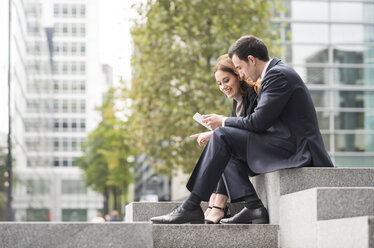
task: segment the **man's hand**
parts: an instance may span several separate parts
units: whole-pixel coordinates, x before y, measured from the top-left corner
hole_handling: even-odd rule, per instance
[[[197,143],[198,141],[199,146],[204,146],[208,140],[209,140],[213,133],[213,131],[209,131],[209,132],[200,133],[196,134],[190,136],[190,138],[197,138]]]
[[[221,115],[213,114],[209,114],[207,115],[203,115],[203,122],[213,130],[214,130],[218,127],[222,127],[222,124],[225,117]]]

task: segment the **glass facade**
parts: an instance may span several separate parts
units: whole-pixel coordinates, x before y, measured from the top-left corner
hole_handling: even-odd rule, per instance
[[[316,108],[319,124],[326,148],[331,156],[335,165],[341,167],[374,166],[374,1],[360,0],[282,0],[287,10],[283,13],[278,13],[274,19],[274,26],[279,28],[280,43],[273,44],[281,47],[281,59],[295,69],[303,79],[310,91]]]

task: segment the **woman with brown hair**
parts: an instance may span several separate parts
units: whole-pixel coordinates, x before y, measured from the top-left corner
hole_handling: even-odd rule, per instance
[[[242,79],[240,77],[232,61],[228,55],[224,54],[217,59],[217,62],[214,68],[214,75],[220,90],[229,98],[233,100],[232,116],[234,117],[245,116],[253,112],[257,102],[257,95],[260,83],[258,82],[254,83],[250,82],[249,83]],[[241,181],[244,185],[248,183],[248,172],[243,173],[237,170],[243,166],[235,166],[235,159],[231,159],[232,166],[227,166],[218,183],[216,189],[210,198],[208,208],[204,214],[206,224],[217,224],[223,218],[229,217],[227,205],[228,196],[230,196],[232,202],[241,200],[241,198],[235,199],[235,195],[243,195],[242,192],[233,192],[230,189],[230,182],[225,179],[230,177],[230,180]],[[208,141],[214,132],[212,131],[191,135],[190,137],[197,138],[198,146],[204,146]]]

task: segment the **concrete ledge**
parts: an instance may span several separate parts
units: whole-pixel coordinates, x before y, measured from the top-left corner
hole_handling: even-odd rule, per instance
[[[130,223],[133,222],[139,222],[149,221],[151,217],[163,215],[170,213],[175,207],[179,206],[183,202],[132,202],[126,206],[125,221]],[[230,204],[229,202],[229,207],[232,215],[238,212],[244,207],[243,203],[236,203]],[[205,201],[201,205],[204,212],[208,205]]]
[[[29,222],[23,223],[0,222],[0,248],[13,248],[36,247],[41,248],[60,247],[58,248],[69,247],[89,248],[96,247],[137,247],[141,248],[146,247],[153,248],[152,228],[152,224],[146,223],[127,224],[125,223],[45,223],[33,223]]]
[[[366,216],[364,217],[359,217],[342,219],[332,220],[318,221],[317,226],[318,233],[317,234],[317,240],[318,248],[328,248],[332,247],[347,248],[374,248],[374,216]]]
[[[279,200],[281,195],[289,194],[307,189],[318,187],[374,187],[374,168],[335,168],[313,167],[305,167],[307,168],[286,169],[256,176],[251,179],[256,190],[263,203],[268,207],[270,218],[270,223],[275,224],[279,224]]]
[[[374,187],[372,188],[318,188],[310,189],[281,196],[280,201],[280,224],[282,229],[281,238],[281,246],[289,248],[298,247],[306,248],[310,247],[317,248],[317,221],[360,216],[374,215]]]
[[[239,247],[262,248],[275,248],[279,247],[279,225],[191,225],[185,224],[187,225],[153,225],[153,229],[154,247],[161,248],[167,248],[171,247],[175,248],[196,247],[212,248],[223,247]]]

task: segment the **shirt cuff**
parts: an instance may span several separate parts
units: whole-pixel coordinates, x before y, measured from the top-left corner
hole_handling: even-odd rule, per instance
[[[228,117],[224,117],[222,123],[222,127],[225,127],[225,122]]]

